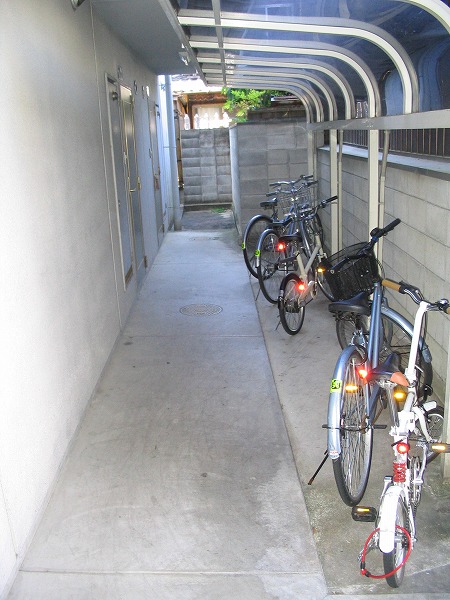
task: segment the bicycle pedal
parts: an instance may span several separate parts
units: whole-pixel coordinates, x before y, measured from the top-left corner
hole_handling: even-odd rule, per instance
[[[360,522],[375,522],[377,518],[378,514],[377,510],[373,507],[359,506],[357,505],[352,508],[352,520]]]

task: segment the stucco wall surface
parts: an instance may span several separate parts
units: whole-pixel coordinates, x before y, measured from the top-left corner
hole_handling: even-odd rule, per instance
[[[3,106],[0,112],[0,141],[2,228],[0,239],[0,270],[3,283],[2,302],[2,344],[5,351],[2,359],[0,441],[0,598],[17,569],[42,512],[68,448],[137,293],[135,280],[125,290],[123,282],[106,97],[105,72],[116,76],[121,65],[124,85],[150,86],[152,101],[157,101],[156,76],[139,63],[106,27],[97,21],[88,1],[75,12],[69,1],[43,0],[38,3],[25,0],[3,0],[0,4],[0,61],[3,89]],[[149,160],[148,99],[139,93],[135,106],[137,147],[142,186],[141,194],[144,240],[149,264],[158,250],[155,222],[152,169]]]

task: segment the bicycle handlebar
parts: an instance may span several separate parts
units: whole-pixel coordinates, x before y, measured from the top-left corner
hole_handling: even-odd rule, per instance
[[[405,282],[397,282],[387,279],[383,279],[381,282],[382,285],[399,293],[410,296],[416,304],[419,304],[424,298],[419,288]],[[441,299],[435,302],[428,302],[430,309],[439,310],[450,315],[450,302],[446,299]]]
[[[373,229],[370,233],[372,240],[378,241],[379,239],[380,238],[384,236],[392,230],[398,225],[402,222],[399,218],[397,218],[393,220],[393,221],[383,228],[379,228],[377,227]]]

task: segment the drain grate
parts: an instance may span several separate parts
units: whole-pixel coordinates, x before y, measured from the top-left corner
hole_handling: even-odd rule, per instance
[[[223,309],[219,305],[205,304],[192,304],[180,308],[180,313],[190,316],[209,316],[220,313]]]

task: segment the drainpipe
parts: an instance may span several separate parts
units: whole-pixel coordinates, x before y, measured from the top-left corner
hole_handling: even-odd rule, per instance
[[[380,167],[379,190],[378,220],[379,226],[383,227],[384,223],[385,195],[386,170],[387,166],[387,161],[389,146],[389,130],[384,130],[384,139],[381,164]],[[378,258],[381,262],[383,254],[383,238],[380,238],[378,245]]]
[[[330,192],[331,196],[338,195],[338,178],[337,145],[337,130],[332,128],[329,132],[330,154]],[[342,200],[339,195],[338,204],[334,203],[331,204],[331,253],[333,254],[337,252],[340,247],[339,244],[339,230],[340,226],[339,211]]]
[[[379,147],[379,130],[368,130],[368,196],[368,229],[370,233],[375,227],[379,227],[379,163],[378,159]],[[375,250],[377,258],[380,259],[380,249],[378,243],[374,250]]]
[[[170,75],[165,75],[165,82],[166,107],[167,115],[168,139],[168,149],[170,160],[170,183],[172,204],[174,212],[174,227],[175,231],[181,231],[181,218],[182,216],[180,202],[180,198],[178,186],[178,173],[176,147],[176,140],[175,125],[174,121],[175,117],[173,107],[173,99],[171,81]]]

